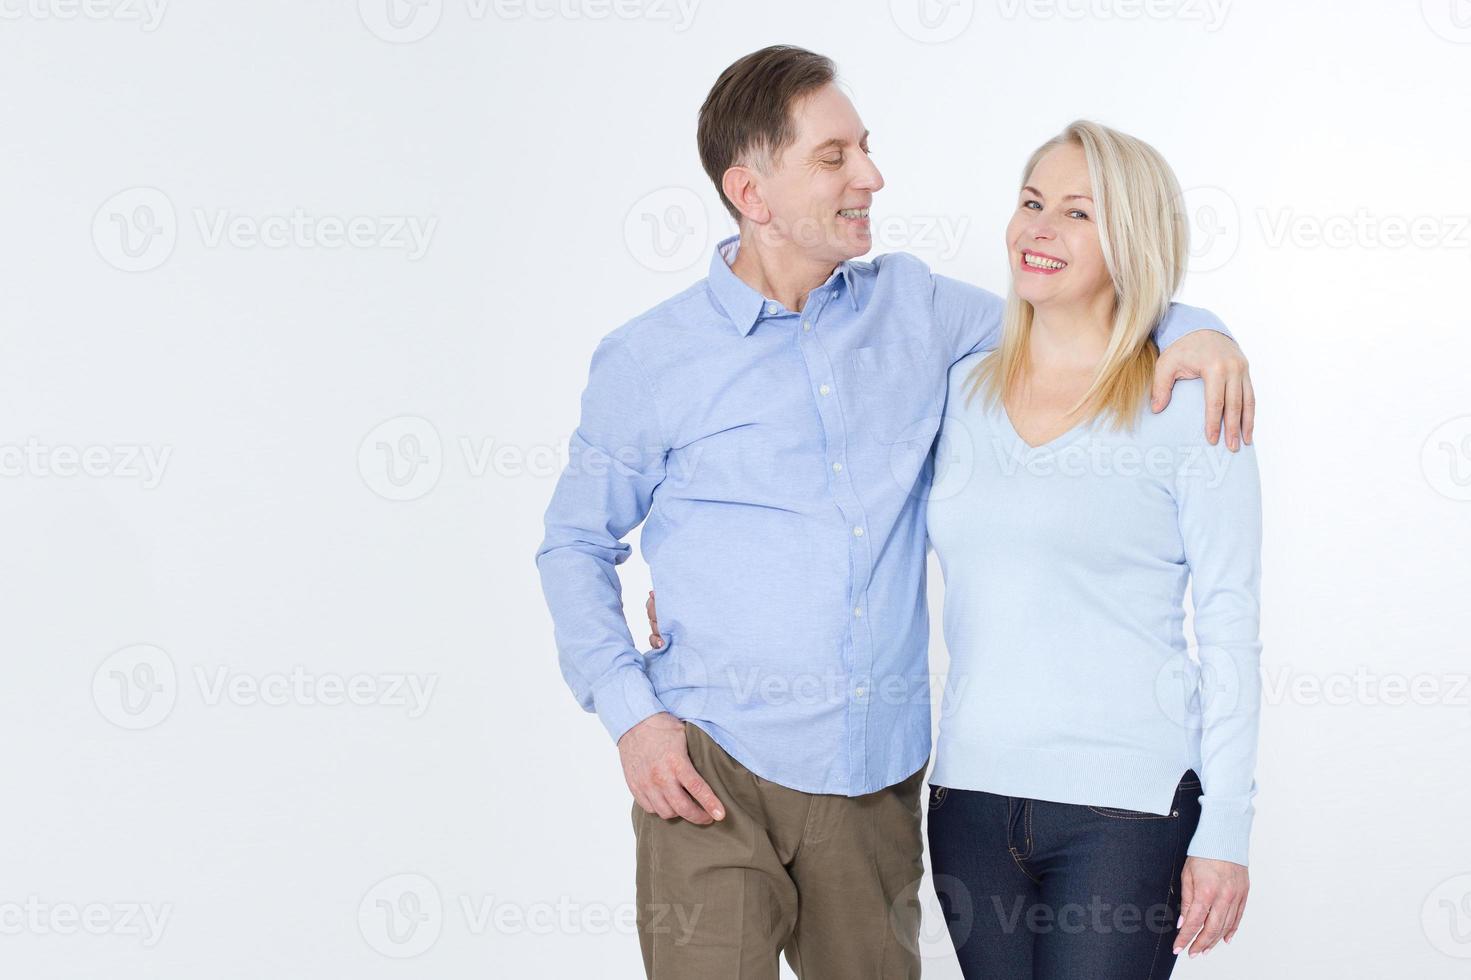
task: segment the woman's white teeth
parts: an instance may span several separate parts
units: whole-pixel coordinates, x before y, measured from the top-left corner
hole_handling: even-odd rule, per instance
[[[1033,267],[1049,269],[1061,269],[1067,264],[1058,260],[1044,258],[1031,253],[1024,253],[1023,257],[1026,264]]]
[[[843,209],[838,212],[843,217],[852,219],[867,218],[869,215],[869,208],[862,208],[860,209]]]

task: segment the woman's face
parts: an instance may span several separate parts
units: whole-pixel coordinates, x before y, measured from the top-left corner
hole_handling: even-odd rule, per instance
[[[1044,154],[1028,177],[1006,233],[1015,292],[1038,309],[1093,308],[1111,300],[1114,288],[1103,257],[1085,154],[1080,146],[1065,144]]]

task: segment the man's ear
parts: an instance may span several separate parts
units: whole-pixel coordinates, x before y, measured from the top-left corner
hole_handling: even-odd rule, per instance
[[[770,220],[769,210],[766,206],[754,172],[751,168],[741,165],[735,165],[725,171],[722,178],[722,190],[726,197],[745,218],[757,224],[763,224]]]

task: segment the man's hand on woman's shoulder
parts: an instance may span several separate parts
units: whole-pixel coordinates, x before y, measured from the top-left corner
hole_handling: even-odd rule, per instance
[[[1246,358],[1234,340],[1215,330],[1201,329],[1185,335],[1161,351],[1156,367],[1151,400],[1152,411],[1159,412],[1169,404],[1172,388],[1177,380],[1199,378],[1205,383],[1205,430],[1208,441],[1213,445],[1217,443],[1224,424],[1227,447],[1234,452],[1244,443],[1251,444],[1254,432],[1255,399]]]

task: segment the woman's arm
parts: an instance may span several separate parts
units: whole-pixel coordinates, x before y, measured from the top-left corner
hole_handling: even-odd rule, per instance
[[[1188,847],[1188,859],[1182,875],[1182,915],[1175,950],[1189,946],[1192,957],[1206,951],[1222,938],[1230,939],[1240,921],[1249,884],[1246,868],[1253,815],[1260,701],[1260,562],[1262,527],[1259,475],[1254,447],[1244,444],[1237,453],[1207,442],[1198,433],[1183,440],[1175,487],[1180,532],[1191,577],[1195,630],[1200,662],[1199,692],[1202,717],[1200,737],[1202,793],[1200,821]]]

